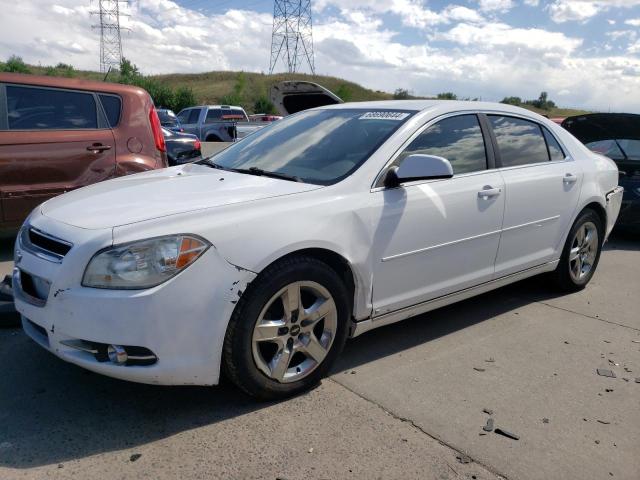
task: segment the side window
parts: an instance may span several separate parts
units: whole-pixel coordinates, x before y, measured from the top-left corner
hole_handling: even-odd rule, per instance
[[[187,109],[180,111],[177,117],[182,124],[187,123],[191,109]]]
[[[8,125],[10,130],[37,130],[93,129],[97,129],[97,110],[94,96],[89,93],[74,92],[58,89],[50,89],[14,86],[6,86],[6,93],[7,97]]]
[[[206,116],[205,123],[209,124],[210,123],[218,122],[221,119],[222,115],[222,110],[217,108],[213,109],[209,109]]]
[[[188,120],[185,122],[188,124],[197,124],[199,119],[200,113],[200,109],[192,109],[189,114]]]
[[[542,129],[546,141],[551,161],[560,161],[564,160],[566,156],[561,147],[555,138],[547,129],[543,127]]]
[[[487,169],[487,161],[485,145],[479,121],[476,115],[468,114],[448,118],[438,122],[428,128],[417,137],[411,143],[402,153],[396,163],[400,163],[406,156],[413,154],[425,154],[439,156],[449,160],[453,168],[454,174],[459,174]]]
[[[513,117],[490,115],[488,117],[496,137],[502,163],[502,166],[507,167],[524,165],[545,162],[549,161],[549,154],[547,151],[547,146],[540,127],[537,123],[522,119]]]
[[[117,126],[119,122],[120,118],[121,108],[121,101],[120,97],[114,95],[98,94],[103,107],[106,114],[109,125],[113,128]]]

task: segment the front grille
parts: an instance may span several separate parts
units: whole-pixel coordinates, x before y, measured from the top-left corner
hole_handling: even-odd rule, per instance
[[[24,227],[20,238],[22,247],[26,250],[42,258],[52,261],[61,262],[64,257],[72,248],[73,244],[46,233],[33,227]]]
[[[63,257],[68,253],[71,248],[71,245],[62,241],[53,238],[53,237],[44,235],[32,228],[29,231],[29,237],[31,244],[32,244],[44,250],[54,253]]]

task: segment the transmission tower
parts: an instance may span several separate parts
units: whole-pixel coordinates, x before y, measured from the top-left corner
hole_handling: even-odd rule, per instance
[[[120,3],[129,3],[122,0],[98,0],[99,8],[98,12],[91,12],[99,16],[99,24],[92,27],[100,29],[100,68],[101,72],[106,73],[112,68],[120,69],[122,57],[121,31],[120,18],[122,14],[120,10]]]
[[[274,9],[270,66],[269,73],[273,73],[279,58],[285,64],[289,73],[295,73],[302,67],[304,63],[308,64],[311,73],[315,75],[314,57],[312,31],[311,0],[274,0]]]

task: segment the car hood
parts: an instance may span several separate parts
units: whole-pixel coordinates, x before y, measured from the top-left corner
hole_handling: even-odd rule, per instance
[[[602,140],[621,139],[631,139],[640,140],[640,115],[635,114],[615,113],[599,113],[595,114],[580,115],[566,118],[561,125],[583,143],[589,143]]]
[[[219,170],[197,164],[189,164],[182,166],[127,176],[93,185],[58,196],[41,205],[41,213],[58,221],[81,228],[92,229],[110,228],[160,217],[227,205],[254,201],[274,197],[295,194],[317,189],[321,186]]]
[[[274,105],[280,114],[284,116],[292,114],[311,108],[341,103],[344,103],[336,94],[317,84],[306,81],[282,81],[271,87],[270,94],[271,100]]]

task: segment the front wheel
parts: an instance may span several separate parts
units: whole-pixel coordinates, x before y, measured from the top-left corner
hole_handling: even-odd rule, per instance
[[[297,394],[315,385],[327,372],[344,346],[347,336],[350,310],[347,290],[338,274],[324,263],[310,257],[298,257],[284,260],[270,267],[257,278],[241,298],[232,316],[225,338],[223,358],[223,368],[225,373],[240,389],[257,398],[267,400],[282,398]]]
[[[583,289],[593,277],[599,261],[604,235],[601,219],[593,210],[588,209],[582,212],[576,220],[569,234],[559,263],[556,269],[552,274],[555,283],[562,291],[577,291]]]

